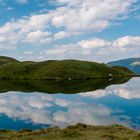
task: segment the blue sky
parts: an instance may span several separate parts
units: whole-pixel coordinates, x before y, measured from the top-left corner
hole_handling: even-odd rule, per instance
[[[33,60],[38,61],[50,59],[75,59],[105,62],[120,59],[132,57],[140,57],[140,1],[138,0],[11,0],[0,0],[0,55],[4,55],[13,57],[20,60]]]

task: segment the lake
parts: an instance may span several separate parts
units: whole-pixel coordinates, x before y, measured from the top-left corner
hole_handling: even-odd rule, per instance
[[[63,127],[76,124],[81,123],[92,125],[105,125],[120,124],[140,131],[140,77],[134,77],[136,78],[129,79],[111,80],[113,79],[95,80],[84,81],[66,82],[60,82],[22,81],[1,81],[0,84],[0,129],[11,129],[18,130],[26,128],[31,129],[35,129],[46,128],[54,126]]]

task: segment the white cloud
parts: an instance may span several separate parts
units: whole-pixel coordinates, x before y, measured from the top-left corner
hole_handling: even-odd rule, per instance
[[[47,28],[48,15],[46,19],[46,15],[43,14],[39,16],[34,16],[28,17],[21,19],[20,19],[16,21],[7,22],[4,26],[0,27],[0,46],[5,46],[1,49],[7,49],[10,45],[12,48],[12,46],[16,47],[21,46],[25,44],[30,44],[30,43],[34,45],[40,44],[41,45],[45,43],[47,44],[51,39],[50,35],[52,34],[47,31],[43,31]]]
[[[57,40],[62,39],[75,35],[79,35],[79,33],[74,32],[76,33],[72,32],[61,31],[54,34],[54,39]]]
[[[48,42],[49,42],[53,39],[50,37],[51,33],[49,32],[45,32],[38,30],[36,31],[34,31],[27,34],[27,39],[29,43],[37,44],[41,45],[48,44]]]
[[[113,59],[118,59],[118,55],[119,53],[119,58],[123,58],[135,56],[139,56],[140,52],[140,37],[138,36],[125,36],[113,41],[108,41],[101,39],[94,38],[96,39],[83,40],[78,42],[65,45],[58,45],[53,48],[46,50],[46,55],[47,53],[48,58],[53,59],[67,59],[72,58],[77,59],[81,59],[97,61],[110,61]]]
[[[69,101],[62,99],[56,99],[55,102],[56,105],[63,107],[69,107],[67,106],[71,103]]]
[[[124,37],[123,37],[113,42],[113,45],[116,46],[120,47],[129,46],[136,46],[134,45],[140,46],[140,36],[126,36]]]
[[[75,35],[75,36],[78,35],[91,32],[97,32],[107,28],[111,26],[115,21],[119,21],[125,18],[132,12],[134,7],[134,3],[138,1],[136,0],[124,0],[126,1],[118,0],[74,0],[65,0],[67,1],[61,0],[57,0],[55,1],[59,6],[58,5],[56,9],[51,10],[43,14],[33,15],[26,17],[24,17],[15,21],[11,21],[0,27],[0,37],[3,39],[0,39],[0,47],[1,49],[8,48],[11,46],[17,47],[25,44],[27,45],[31,44],[41,46],[42,44],[45,45],[51,41],[49,40],[56,39],[61,39]],[[26,0],[16,0],[21,3],[25,3],[28,1]],[[57,29],[55,34],[52,29]],[[47,36],[48,32],[51,32],[49,37]]]
[[[128,0],[124,1],[118,0],[103,0],[78,0],[74,1],[68,0],[65,1],[61,0],[57,0],[55,1],[59,4],[66,4],[66,5],[62,7],[57,9],[54,14],[55,15],[52,19],[52,23],[57,27],[64,27],[68,30],[81,31],[93,30],[94,31],[99,31],[104,29],[111,25],[111,20],[126,18],[132,7],[132,4],[136,2],[136,0]]]
[[[30,55],[34,52],[32,51],[25,51],[24,54],[26,55]]]

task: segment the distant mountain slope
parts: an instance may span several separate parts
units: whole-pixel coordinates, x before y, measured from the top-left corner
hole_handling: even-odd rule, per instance
[[[59,60],[54,60],[39,62],[30,62],[32,61],[21,62],[11,59],[10,63],[6,63],[5,65],[0,65],[0,78],[6,79],[11,78],[31,79],[48,79],[52,80],[75,79],[84,79],[91,78],[110,77],[116,77],[121,76],[132,75],[133,73],[129,70],[127,68],[119,67],[108,67],[107,65],[99,63],[93,62],[82,61],[74,60],[65,60],[57,61]]]
[[[140,58],[130,58],[128,59],[121,60],[115,61],[114,61],[107,63],[107,65],[112,66],[121,66],[126,67],[132,71],[137,74],[140,74]]]

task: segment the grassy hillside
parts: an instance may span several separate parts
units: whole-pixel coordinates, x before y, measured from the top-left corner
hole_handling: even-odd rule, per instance
[[[119,67],[109,67],[104,64],[99,64],[101,63],[83,61],[73,60],[63,60],[61,61],[53,60],[41,62],[30,62],[32,61],[21,62],[11,59],[11,60],[6,63],[1,65],[0,66],[0,78],[5,79],[11,78],[30,79],[49,79],[62,80],[70,78],[73,79],[82,79],[95,78],[106,77],[110,77],[110,73],[114,77],[131,75],[133,74],[131,71],[125,68]]]
[[[4,56],[0,56],[0,61],[9,61],[9,62],[13,61],[17,62],[17,60],[13,58]]]
[[[140,132],[135,131],[125,127],[119,125],[105,126],[93,126],[82,124],[78,124],[74,126],[70,126],[64,129],[60,129],[56,127],[52,128],[45,129],[39,130],[33,130],[35,131],[29,130],[22,130],[18,132],[17,131],[3,130],[0,131],[0,138],[3,140],[140,140]]]
[[[9,57],[4,56],[0,56],[0,67],[5,64],[9,63],[18,62],[17,60]]]

